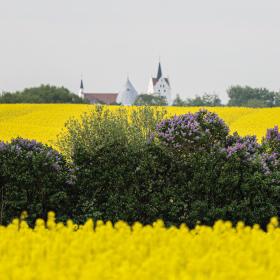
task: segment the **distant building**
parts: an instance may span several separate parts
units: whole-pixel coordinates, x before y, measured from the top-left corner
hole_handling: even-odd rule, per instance
[[[129,105],[133,105],[135,100],[136,100],[138,94],[134,87],[130,81],[128,78],[123,89],[118,93],[88,93],[84,92],[84,89],[83,80],[81,80],[79,92],[79,96],[84,99],[89,101],[92,104],[105,104],[109,105],[116,104]]]
[[[79,92],[79,96],[84,99],[88,101],[92,104],[105,104],[109,105],[118,103],[117,102],[117,99],[118,93],[90,93],[84,92],[84,87],[83,80],[81,80]]]
[[[84,87],[83,80],[81,80],[79,92],[79,96],[93,104],[105,104],[109,105],[112,104],[133,105],[138,95],[137,91],[129,79],[128,77],[123,89],[119,92],[99,93],[92,92],[92,93],[84,91]],[[159,63],[158,68],[157,77],[152,77],[149,84],[147,93],[156,96],[161,97],[165,97],[168,104],[171,105],[172,101],[171,94],[171,89],[170,82],[168,77],[164,77],[162,72],[161,63]]]
[[[80,85],[79,94],[78,95],[79,97],[84,99],[84,89],[83,80],[81,80]]]
[[[84,98],[90,102],[92,104],[105,104],[110,105],[117,104],[117,99],[118,93],[85,93],[84,96]]]
[[[117,103],[124,105],[133,105],[138,95],[138,93],[130,81],[128,77],[127,80],[124,86],[123,90],[120,91],[117,98]]]
[[[165,97],[167,101],[168,104],[171,104],[172,100],[171,95],[171,88],[169,78],[163,76],[162,72],[161,63],[159,63],[157,77],[152,77],[149,83],[148,88],[148,94],[155,95],[161,97]]]

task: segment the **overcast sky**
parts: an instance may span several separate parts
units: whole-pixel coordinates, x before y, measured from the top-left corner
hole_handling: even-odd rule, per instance
[[[155,75],[158,61],[160,56],[164,75],[169,76],[173,95],[178,93],[183,97],[191,97],[205,92],[218,94],[226,101],[226,91],[229,86],[237,84],[258,87],[266,87],[272,90],[280,90],[280,0],[236,0],[232,1],[218,0],[74,0],[0,0],[0,90],[12,91],[47,83],[66,87],[74,92],[78,91],[80,77],[82,72],[86,91],[95,92],[115,92],[121,89],[128,75],[139,92],[146,92],[150,75]]]

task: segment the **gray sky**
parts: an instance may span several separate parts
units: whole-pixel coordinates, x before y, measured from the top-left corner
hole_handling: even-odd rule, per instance
[[[280,0],[272,0],[160,0],[7,0],[0,0],[0,90],[12,91],[45,83],[62,85],[77,93],[82,72],[86,91],[103,92],[113,92],[121,89],[128,75],[139,92],[146,91],[150,76],[156,73],[157,64],[160,55],[164,73],[170,77],[173,95],[179,92],[182,97],[189,97],[206,92],[219,94],[225,101],[227,87],[236,84],[266,87],[272,90],[280,90]]]

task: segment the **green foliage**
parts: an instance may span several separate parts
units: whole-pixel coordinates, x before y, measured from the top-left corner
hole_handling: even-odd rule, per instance
[[[173,102],[172,106],[186,106],[186,101],[185,101],[181,98],[179,94],[177,94],[176,97]]]
[[[201,96],[197,96],[194,98],[189,98],[186,100],[185,101],[181,99],[181,98],[178,94],[172,104],[174,106],[206,106],[210,107],[217,106],[221,106],[221,101],[217,94],[208,94],[206,93]]]
[[[18,217],[24,211],[28,211],[28,222],[33,223],[37,217],[46,218],[48,211],[54,211],[58,214],[58,219],[66,219],[69,212],[69,200],[68,196],[69,188],[73,187],[75,178],[70,169],[68,168],[63,156],[54,150],[42,144],[33,141],[17,138],[8,143],[0,142],[0,224],[8,224],[14,217]]]
[[[166,98],[158,96],[156,96],[148,94],[142,94],[138,96],[134,103],[134,105],[140,106],[144,106],[148,105],[153,106],[165,106],[167,105],[167,101]]]
[[[137,175],[142,170],[139,170],[142,161],[146,160],[147,152],[147,144],[150,140],[150,136],[156,125],[163,117],[167,113],[163,110],[158,110],[148,107],[139,108],[138,110],[129,112],[120,107],[117,111],[113,112],[101,106],[96,108],[89,114],[85,114],[80,122],[74,119],[69,121],[66,126],[67,134],[60,137],[59,144],[60,148],[77,167],[77,192],[74,196],[76,199],[73,209],[74,219],[79,222],[83,222],[90,217],[97,219],[111,220],[115,221],[121,219],[131,221],[137,217],[138,192]]]
[[[280,104],[280,94],[279,92],[269,91],[268,89],[264,88],[254,88],[247,86],[244,87],[240,86],[233,86],[229,88],[227,92],[230,100],[229,99],[228,105],[230,106],[234,106],[257,107],[268,107],[279,106]]]
[[[180,117],[163,123],[169,125],[164,131],[160,131],[161,125],[156,126],[160,134],[155,133],[150,140],[148,136],[155,128],[155,124],[164,116],[159,112],[155,118],[155,111],[148,108],[135,114],[131,121],[126,111],[119,110],[116,114],[101,107],[89,115],[84,115],[81,122],[74,120],[70,121],[66,127],[68,131],[66,135],[60,139],[60,146],[76,166],[77,186],[76,191],[73,196],[72,214],[76,222],[82,222],[89,218],[117,221],[121,219],[131,223],[138,221],[146,224],[160,218],[170,225],[185,223],[192,227],[198,222],[211,225],[217,219],[228,219],[234,221],[243,220],[249,224],[259,223],[265,225],[271,216],[278,214],[280,210],[279,175],[273,165],[266,166],[266,155],[262,153],[254,137],[229,136],[227,127],[216,115],[203,110],[195,116],[187,115],[187,119],[192,121],[182,124]],[[165,140],[178,132],[175,128],[178,125],[189,126],[190,130],[185,132],[191,133],[199,132],[199,137],[209,136],[211,148],[181,149],[174,142],[171,146]],[[199,125],[193,126],[193,120]],[[194,138],[199,144],[200,138]],[[201,145],[205,146],[205,141],[201,141]],[[185,140],[188,142],[189,133]]]
[[[221,101],[219,97],[215,94],[208,94],[206,93],[201,96],[196,96],[195,98],[191,99],[192,98],[187,99],[186,104],[188,106],[207,106],[211,107],[216,106],[221,106]]]
[[[14,93],[9,93],[7,92],[0,96],[0,103],[85,103],[85,101],[76,95],[72,93],[67,89],[63,87],[58,87],[47,85],[42,85],[39,87],[27,88],[22,91],[18,91]]]
[[[280,214],[280,140],[278,127],[269,130],[262,144],[258,144],[254,136],[240,137],[237,133],[230,135],[227,127],[217,115],[206,110],[166,119],[166,111],[155,107],[140,107],[136,110],[129,111],[120,107],[114,111],[102,106],[93,107],[93,111],[82,116],[81,120],[72,119],[66,125],[66,131],[60,136],[58,144],[65,157],[45,145],[22,139],[16,139],[9,143],[0,142],[0,218],[2,223],[7,223],[24,210],[28,211],[31,224],[37,217],[46,217],[47,211],[54,210],[61,221],[71,217],[76,223],[82,223],[89,218],[115,221],[122,220],[132,223],[138,221],[148,225],[158,219],[163,219],[167,225],[177,225],[184,223],[193,228],[198,222],[211,225],[218,219],[230,220],[235,223],[241,220],[251,225],[255,223],[266,225],[270,217]]]

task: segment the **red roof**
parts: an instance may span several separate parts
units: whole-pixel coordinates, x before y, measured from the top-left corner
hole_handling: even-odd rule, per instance
[[[100,103],[102,104],[106,104],[110,105],[111,104],[115,104],[117,99],[118,93],[84,93],[84,95],[85,99],[86,99],[92,103],[96,104]]]

